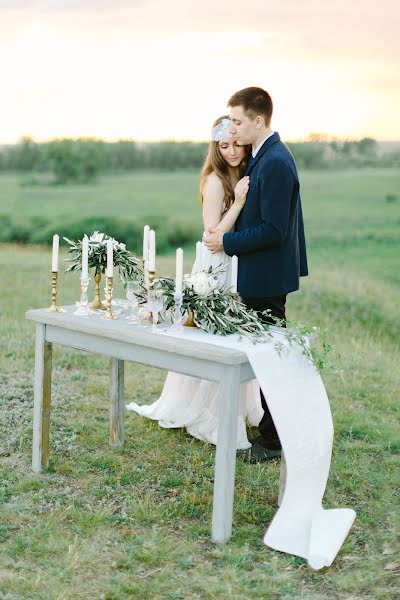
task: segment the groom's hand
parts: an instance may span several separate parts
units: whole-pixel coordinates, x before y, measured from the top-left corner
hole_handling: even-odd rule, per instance
[[[207,248],[213,253],[223,250],[223,238],[224,232],[216,228],[213,228],[205,232],[203,240]]]

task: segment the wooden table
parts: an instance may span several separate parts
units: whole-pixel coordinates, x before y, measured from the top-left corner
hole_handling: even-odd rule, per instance
[[[218,441],[216,453],[212,523],[212,541],[225,542],[231,537],[233,507],[238,409],[240,383],[254,379],[254,374],[245,353],[228,347],[186,339],[184,334],[177,338],[151,332],[147,325],[128,325],[124,318],[113,321],[102,320],[97,313],[85,319],[74,315],[75,306],[67,306],[64,313],[51,313],[43,309],[27,311],[26,318],[36,323],[35,371],[32,469],[36,472],[48,467],[50,432],[52,345],[56,344],[110,357],[110,383],[109,390],[110,408],[110,445],[114,447],[122,446],[124,441],[124,360],[206,379],[220,384]]]

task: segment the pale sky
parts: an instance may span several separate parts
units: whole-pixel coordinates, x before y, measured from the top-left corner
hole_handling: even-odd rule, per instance
[[[146,139],[208,139],[212,121],[227,111],[226,104],[231,94],[245,86],[256,85],[268,90],[276,104],[272,125],[286,139],[300,139],[315,131],[342,137],[372,136],[378,139],[400,139],[400,2],[396,0],[338,0],[329,3],[322,0],[255,0],[223,2],[204,0],[0,0],[0,70],[2,83],[0,98],[0,143],[15,141],[23,135],[30,135],[39,140],[64,136],[94,136],[109,139],[123,138]]]

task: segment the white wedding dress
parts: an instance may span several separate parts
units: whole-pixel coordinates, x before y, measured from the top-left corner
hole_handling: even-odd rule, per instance
[[[216,445],[218,429],[218,383],[175,373],[169,372],[167,376],[161,396],[151,405],[139,405],[133,402],[127,405],[127,409],[134,411],[138,414],[158,421],[160,426],[164,428],[178,428],[185,427],[188,433],[198,439]],[[246,383],[241,384],[237,439],[237,449],[246,449],[252,447],[247,437],[246,424],[257,426],[263,415],[260,397],[260,389],[256,379]],[[192,274],[212,266],[214,268],[222,264],[227,268],[218,274],[220,285],[230,281],[230,265],[231,259],[223,251],[213,254],[203,245],[202,259],[194,262]]]

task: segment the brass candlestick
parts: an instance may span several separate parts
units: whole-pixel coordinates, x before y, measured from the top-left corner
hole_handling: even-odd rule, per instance
[[[106,306],[102,303],[100,296],[100,289],[101,273],[96,273],[94,277],[95,285],[95,293],[93,301],[90,306],[92,309],[99,310],[106,310]]]
[[[46,311],[51,312],[66,312],[61,308],[57,306],[57,290],[58,272],[56,271],[52,271],[52,303],[50,307],[46,309]]]
[[[149,289],[154,287],[155,273],[155,271],[149,271],[148,276],[149,274]]]
[[[113,314],[112,311],[112,289],[113,277],[107,277],[109,276],[106,277],[107,281],[107,306],[106,311],[101,317],[102,319],[109,320],[114,320],[118,319],[118,316]]]
[[[187,327],[191,327],[196,328],[197,326],[194,320],[194,314],[192,310],[189,310],[185,321],[183,324],[183,326]]]

